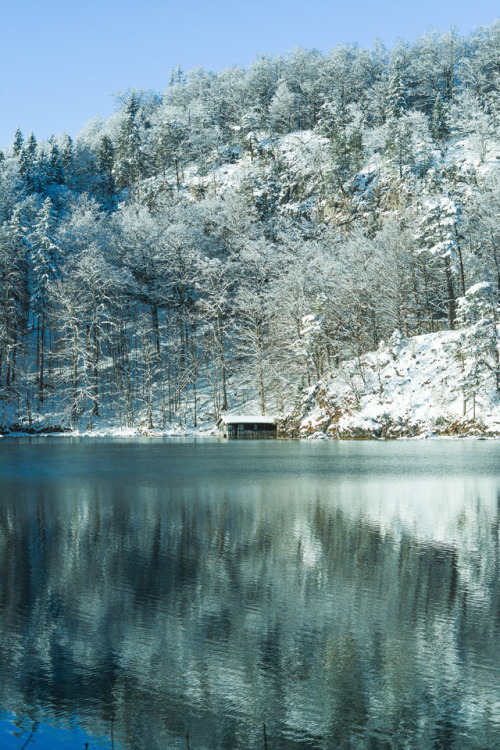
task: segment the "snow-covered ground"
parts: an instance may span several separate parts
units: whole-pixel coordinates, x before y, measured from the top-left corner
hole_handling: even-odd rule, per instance
[[[35,434],[40,437],[56,437],[117,438],[158,437],[180,437],[201,438],[217,436],[218,432],[214,424],[210,424],[209,426],[199,427],[188,426],[184,427],[180,426],[170,426],[165,429],[155,429],[147,430],[137,427],[115,427],[108,424],[100,424],[91,430],[87,430],[79,429],[71,431],[62,431],[38,432],[34,433],[19,431],[7,432],[0,437],[31,437]]]
[[[286,423],[289,434],[302,437],[367,438],[390,438],[441,435],[451,436],[462,435],[500,437],[500,402],[495,388],[494,373],[484,374],[475,398],[464,399],[463,380],[464,362],[458,354],[463,331],[445,331],[419,336],[405,340],[396,334],[389,342],[381,344],[378,350],[346,362],[326,379],[305,390],[300,412],[289,417]]]

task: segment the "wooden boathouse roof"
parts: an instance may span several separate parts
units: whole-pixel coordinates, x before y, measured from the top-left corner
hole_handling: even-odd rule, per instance
[[[227,425],[234,424],[276,424],[278,420],[276,417],[268,415],[248,415],[226,414],[221,414],[218,419],[216,424],[218,426],[223,423]]]

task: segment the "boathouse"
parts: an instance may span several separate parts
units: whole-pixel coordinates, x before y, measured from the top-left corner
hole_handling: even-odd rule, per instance
[[[277,438],[277,419],[269,416],[241,415],[234,415],[224,414],[219,417],[217,424],[220,437],[231,438],[245,438],[256,439]]]

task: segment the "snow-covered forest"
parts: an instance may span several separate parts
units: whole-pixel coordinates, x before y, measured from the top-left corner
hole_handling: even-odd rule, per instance
[[[88,430],[103,422],[117,426],[164,429],[171,424],[209,425],[222,409],[285,414],[301,411],[304,395],[329,376],[344,383],[344,408],[358,408],[366,382],[367,352],[383,351],[383,344],[446,331],[457,370],[453,386],[460,391],[464,415],[474,419],[485,388],[493,402],[500,392],[500,371],[497,326],[500,281],[500,22],[462,38],[456,33],[429,33],[412,44],[401,42],[392,49],[339,46],[326,54],[298,49],[283,57],[260,57],[247,69],[236,67],[219,72],[173,70],[165,92],[128,91],[121,95],[116,113],[107,121],[96,119],[87,124],[75,140],[64,134],[39,143],[33,133],[14,133],[12,146],[0,155],[0,424],[2,430],[59,427]]]

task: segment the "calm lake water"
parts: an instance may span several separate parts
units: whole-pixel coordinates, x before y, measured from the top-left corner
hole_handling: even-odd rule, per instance
[[[48,438],[0,440],[0,748],[20,749],[33,731],[34,748],[109,748],[133,749],[185,748],[188,730],[190,750],[264,748],[264,722],[269,750],[307,748],[488,750],[500,747],[500,442],[458,441],[357,442],[110,440]]]

